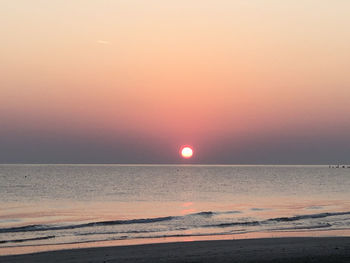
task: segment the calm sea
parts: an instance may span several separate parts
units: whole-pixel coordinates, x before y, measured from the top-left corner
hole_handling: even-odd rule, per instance
[[[303,233],[307,235],[350,235],[350,169],[333,169],[326,166],[231,166],[169,165],[0,165],[0,254],[17,253],[69,247],[73,244],[108,244],[113,241],[117,244],[125,244],[190,240],[235,238],[267,236],[291,236]]]

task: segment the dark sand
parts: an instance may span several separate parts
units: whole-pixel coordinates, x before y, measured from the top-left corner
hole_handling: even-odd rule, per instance
[[[320,238],[277,238],[241,240],[205,241],[189,242],[167,243],[144,245],[123,246],[91,248],[64,250],[12,256],[4,256],[0,257],[0,262],[19,262],[35,262],[39,263],[44,262],[117,262],[294,262],[350,262],[350,237],[324,237]]]

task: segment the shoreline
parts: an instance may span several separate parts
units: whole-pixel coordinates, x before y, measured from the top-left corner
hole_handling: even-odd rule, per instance
[[[0,256],[20,255],[54,251],[95,248],[106,247],[128,246],[160,244],[165,243],[179,243],[186,242],[209,241],[240,240],[249,239],[253,240],[258,239],[285,238],[308,238],[331,237],[350,237],[350,229],[336,229],[331,230],[327,229],[314,229],[316,230],[284,231],[270,231],[248,232],[220,235],[197,235],[172,237],[154,238],[118,239],[120,240],[101,240],[82,242],[62,243],[52,244],[23,245],[3,247],[0,246]]]
[[[15,262],[70,262],[74,263],[87,262],[233,262],[274,262],[278,261],[289,262],[350,262],[350,237],[280,237],[278,238],[268,238],[225,240],[160,243],[137,245],[116,246],[84,248],[77,248],[18,255],[0,256],[0,262],[6,262],[10,263]]]

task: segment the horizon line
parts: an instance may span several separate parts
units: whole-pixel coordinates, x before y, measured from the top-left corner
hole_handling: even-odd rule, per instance
[[[0,165],[82,165],[91,166],[96,165],[101,166],[105,166],[109,165],[114,166],[329,166],[340,165],[338,166],[345,165],[345,166],[349,164],[342,163],[332,164],[253,164],[255,163],[249,164],[226,164],[214,163],[210,164],[210,163],[205,164],[195,163],[169,163],[165,164],[159,163],[161,164],[153,163],[0,163]]]

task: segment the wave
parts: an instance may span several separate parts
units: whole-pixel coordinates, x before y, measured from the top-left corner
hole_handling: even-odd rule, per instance
[[[82,236],[99,235],[103,235],[120,234],[139,234],[152,233],[156,233],[162,231],[160,230],[141,230],[137,231],[135,230],[131,230],[129,231],[118,231],[100,232],[94,232],[78,233],[74,233],[75,236]],[[187,230],[185,229],[180,229],[183,230]]]
[[[0,228],[0,233],[30,232],[39,231],[45,231],[66,230],[83,228],[103,226],[118,225],[141,224],[148,224],[152,223],[165,222],[175,220],[180,220],[189,217],[210,217],[215,215],[226,214],[231,214],[240,213],[240,211],[212,212],[214,211],[202,211],[204,212],[195,213],[183,216],[171,216],[151,218],[140,219],[120,220],[102,221],[92,222],[82,224],[68,225],[29,225],[18,227]],[[268,224],[272,222],[288,222],[301,220],[308,219],[313,219],[329,217],[333,216],[350,215],[350,212],[336,212],[332,213],[325,213],[302,215],[290,217],[282,217],[272,218],[260,221],[227,222],[217,224],[203,225],[197,225],[192,227],[220,227],[243,226],[255,226],[259,225]]]
[[[69,242],[60,242],[53,244],[48,243],[38,244],[20,244],[12,247],[30,247],[37,246],[58,245],[67,245],[80,244],[91,243],[109,241],[115,241],[128,239],[132,239],[134,237],[125,236],[122,236],[118,237],[106,238],[90,240],[85,240]],[[158,235],[142,236],[136,238],[138,239],[150,239],[178,237],[187,237],[208,236],[213,236],[228,235],[232,235],[232,233],[230,232],[222,232],[218,233],[208,233],[186,234],[176,234],[162,235]],[[251,231],[237,231],[236,234],[241,234],[248,233]],[[1,245],[0,248],[2,248]]]
[[[240,213],[240,211],[228,211],[222,212],[204,211],[202,212],[194,213],[183,216],[170,216],[153,218],[139,219],[122,220],[100,221],[87,223],[83,224],[69,225],[63,225],[59,226],[51,225],[29,225],[18,227],[4,228],[0,228],[0,233],[24,232],[43,231],[65,230],[81,228],[90,227],[103,226],[116,225],[139,224],[145,224],[161,222],[170,221],[176,219],[180,219],[188,217],[199,216],[204,217],[208,217],[220,214],[229,214]]]
[[[306,219],[312,219],[323,218],[332,216],[349,215],[350,215],[350,212],[339,212],[329,213],[325,212],[327,213],[312,214],[295,216],[293,217],[285,217],[273,218],[265,221],[287,222],[294,221],[296,221]]]
[[[135,224],[139,224],[152,223],[172,220],[173,219],[177,217],[169,216],[167,217],[163,217],[143,219],[120,220],[106,221],[101,221],[82,224],[70,225],[59,226],[45,225],[30,225],[19,227],[4,228],[0,228],[0,233],[24,232],[42,231],[59,230],[64,230],[80,228],[100,226],[116,225]]]
[[[302,220],[307,219],[313,219],[324,218],[333,216],[350,215],[350,212],[336,212],[332,213],[324,213],[314,214],[302,215],[290,217],[285,217],[271,218],[266,220],[256,221],[235,222],[221,223],[220,224],[206,225],[203,227],[221,227],[242,226],[255,226],[259,225],[268,224],[272,222],[290,222]]]
[[[328,228],[332,227],[332,225],[328,223],[324,223],[326,224],[313,225],[309,226],[303,226],[285,227],[279,228],[269,229],[269,231],[282,231],[299,230],[310,230],[315,229]]]
[[[1,239],[0,244],[11,243],[19,243],[33,241],[43,240],[52,239],[56,237],[54,235],[50,235],[50,236],[39,237],[35,238],[20,239],[10,240],[2,240]]]
[[[195,213],[187,215],[188,216],[211,216],[215,215],[232,214],[238,214],[243,212],[235,210],[233,211],[217,211],[215,212],[211,211],[207,211]]]

